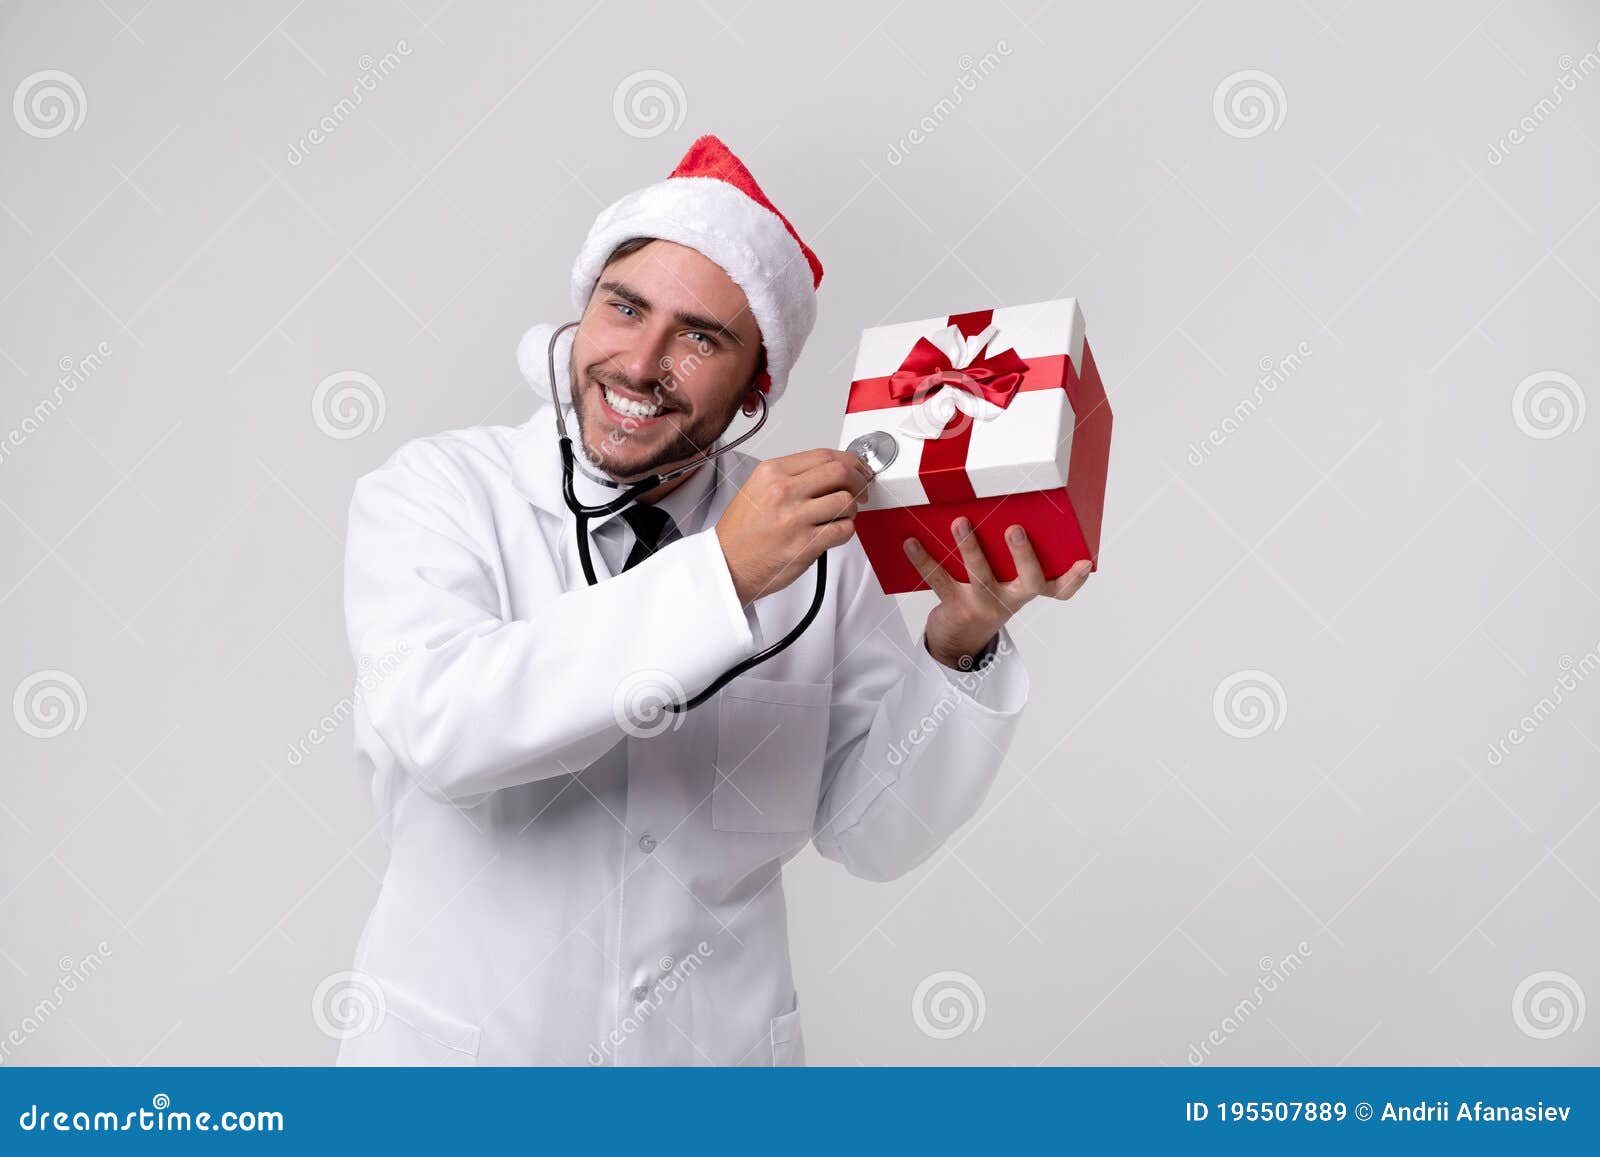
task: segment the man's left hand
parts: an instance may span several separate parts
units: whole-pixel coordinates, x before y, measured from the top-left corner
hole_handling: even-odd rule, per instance
[[[960,583],[913,537],[902,543],[906,555],[939,598],[939,604],[930,612],[926,626],[927,647],[935,659],[950,668],[965,669],[1017,610],[1039,595],[1064,601],[1076,594],[1088,578],[1091,563],[1082,559],[1060,577],[1047,580],[1025,530],[1016,524],[1007,528],[1006,540],[1016,565],[1017,577],[1007,582],[996,579],[968,519],[957,518],[951,528],[970,581]]]

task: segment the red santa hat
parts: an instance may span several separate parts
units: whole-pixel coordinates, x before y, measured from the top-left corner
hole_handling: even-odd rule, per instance
[[[788,220],[767,197],[744,164],[716,136],[706,135],[696,139],[667,179],[624,196],[598,215],[575,261],[571,281],[572,304],[579,314],[585,309],[607,258],[621,242],[640,237],[668,240],[695,249],[719,265],[744,292],[765,348],[767,367],[756,383],[773,403],[780,397],[816,318],[816,292],[823,274],[822,264]],[[517,355],[524,373],[541,395],[550,398],[546,350],[554,325],[538,325],[524,336]],[[567,330],[557,345],[557,373],[566,379],[573,330]],[[568,399],[570,382],[562,381],[561,396]]]

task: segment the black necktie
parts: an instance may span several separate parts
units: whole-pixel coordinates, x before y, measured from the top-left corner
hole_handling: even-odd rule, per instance
[[[656,505],[636,503],[623,511],[621,515],[627,522],[634,532],[636,539],[623,567],[624,573],[652,555],[662,546],[674,541],[678,536],[676,527],[670,515]]]

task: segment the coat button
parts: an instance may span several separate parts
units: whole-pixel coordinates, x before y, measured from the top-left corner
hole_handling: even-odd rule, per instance
[[[647,1000],[649,993],[649,988],[644,985],[639,985],[632,990],[632,997],[636,1003],[642,1003]]]
[[[646,854],[652,853],[655,849],[657,845],[657,841],[655,837],[647,833],[640,837],[638,843],[639,848]]]

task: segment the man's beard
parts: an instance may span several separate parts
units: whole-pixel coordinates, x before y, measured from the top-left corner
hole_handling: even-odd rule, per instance
[[[625,460],[624,455],[635,447],[631,436],[614,438],[608,435],[599,435],[599,447],[591,444],[586,426],[586,406],[581,403],[574,406],[583,447],[591,460],[619,482],[661,472],[710,450],[732,422],[739,408],[737,398],[725,415],[707,414],[688,416],[681,410],[668,410],[664,419],[672,435],[661,448],[636,461]],[[580,397],[594,398],[593,404],[600,404],[596,387],[597,379],[584,374]],[[658,384],[651,389],[641,390],[631,382],[623,382],[628,388],[660,398],[667,390]]]

